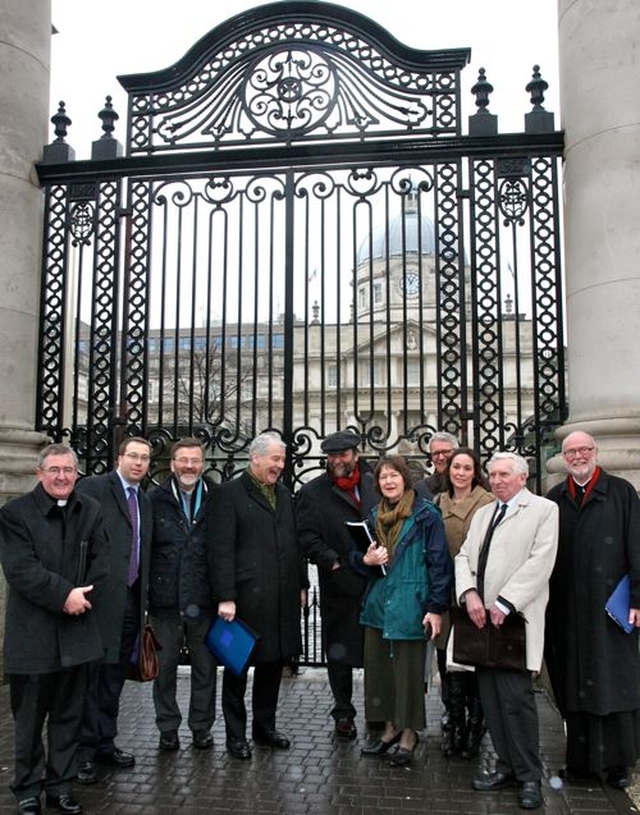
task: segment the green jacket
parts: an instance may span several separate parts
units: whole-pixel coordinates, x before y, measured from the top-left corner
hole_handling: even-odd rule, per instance
[[[405,520],[391,560],[386,569],[386,576],[382,576],[379,569],[370,569],[362,564],[369,575],[369,583],[364,599],[360,620],[361,624],[381,630],[383,639],[394,640],[414,640],[424,638],[422,620],[426,612],[441,613],[449,607],[453,575],[451,562],[444,535],[444,528],[440,515],[430,502],[417,496],[411,517]],[[369,523],[375,529],[377,507],[370,512]]]

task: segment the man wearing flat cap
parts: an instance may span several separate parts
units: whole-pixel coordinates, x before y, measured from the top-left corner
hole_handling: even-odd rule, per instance
[[[372,473],[360,459],[357,449],[361,441],[360,436],[347,429],[328,435],[320,446],[327,457],[326,472],[304,485],[297,495],[297,517],[300,542],[309,561],[317,566],[319,577],[323,644],[328,662],[328,676],[334,700],[332,715],[337,736],[354,739],[357,733],[354,721],[356,714],[352,701],[352,668],[362,666],[363,630],[359,622],[360,607],[366,581],[348,566],[348,553],[352,543],[345,522],[362,520],[377,502]]]

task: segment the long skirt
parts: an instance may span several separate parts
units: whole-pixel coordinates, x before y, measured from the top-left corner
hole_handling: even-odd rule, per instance
[[[603,716],[582,712],[570,712],[566,714],[567,737],[566,764],[568,769],[578,775],[585,775],[606,770],[613,767],[633,767],[640,754],[640,710],[618,712]]]
[[[368,722],[392,722],[396,728],[420,731],[426,727],[424,684],[424,673],[426,640],[383,640],[380,630],[366,626],[364,648],[364,675],[365,715]]]

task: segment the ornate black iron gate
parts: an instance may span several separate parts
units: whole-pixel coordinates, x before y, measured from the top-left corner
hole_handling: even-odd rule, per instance
[[[462,71],[470,56],[467,49],[425,52],[404,48],[368,18],[324,2],[278,2],[243,13],[204,36],[176,65],[159,73],[119,78],[130,96],[125,157],[118,154],[110,99],[101,114],[104,133],[90,161],[65,161],[65,109],[54,117],[58,138],[37,170],[46,193],[37,428],[73,443],[91,472],[109,469],[119,435],[139,433],[154,441],[156,474],[163,469],[168,444],[179,436],[197,435],[206,443],[212,475],[227,478],[246,454],[247,443],[260,429],[276,428],[290,445],[289,480],[294,488],[322,465],[318,439],[347,424],[361,433],[365,456],[392,449],[426,465],[428,440],[434,429],[446,429],[477,448],[485,460],[495,449],[516,449],[530,460],[539,487],[546,445],[566,414],[561,306],[558,177],[563,141],[541,105],[545,84],[536,72],[529,88],[532,106],[524,133],[500,135],[487,106],[491,88],[482,72],[473,88],[479,109],[463,136],[460,109]]]

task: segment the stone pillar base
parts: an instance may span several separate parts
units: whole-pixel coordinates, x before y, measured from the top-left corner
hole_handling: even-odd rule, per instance
[[[640,492],[640,413],[636,415],[612,417],[586,418],[582,420],[572,420],[556,431],[556,437],[560,444],[571,433],[579,430],[590,434],[595,438],[598,448],[598,462],[606,471],[629,480]],[[547,462],[547,470],[551,474],[548,480],[548,487],[558,482],[566,473],[561,455],[556,455]]]
[[[50,439],[44,434],[23,428],[0,426],[0,460],[2,464],[0,470],[0,503],[4,503],[8,499],[29,491],[34,486],[37,457],[43,446],[49,443]]]

